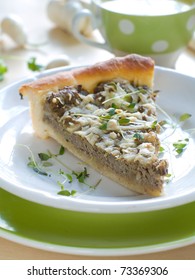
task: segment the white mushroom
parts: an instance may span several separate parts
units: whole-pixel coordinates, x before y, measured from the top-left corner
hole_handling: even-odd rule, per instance
[[[72,33],[72,20],[75,14],[82,9],[83,9],[83,7],[80,2],[74,1],[67,1],[53,0],[51,1],[50,1],[47,7],[47,13],[50,20],[56,24],[56,25],[64,30],[69,31],[67,32]],[[86,17],[86,18],[80,21],[79,31],[84,34],[87,35],[92,31],[89,18]]]
[[[50,59],[45,67],[45,69],[50,69],[58,67],[66,66],[70,64],[70,60],[68,56],[66,55],[60,55],[55,57],[51,59]]]
[[[27,42],[27,35],[25,31],[23,22],[21,18],[16,15],[9,15],[4,18],[3,19],[1,23],[1,31],[9,36],[16,44],[20,46],[24,46]]]

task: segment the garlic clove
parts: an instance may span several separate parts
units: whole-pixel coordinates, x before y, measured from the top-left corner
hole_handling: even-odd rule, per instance
[[[45,69],[50,69],[60,67],[66,66],[70,65],[70,60],[68,56],[66,55],[61,55],[57,56],[49,60],[45,67]]]
[[[16,15],[9,15],[4,18],[3,19],[1,23],[1,31],[9,36],[16,44],[20,46],[24,46],[27,42],[27,35],[25,31],[23,22],[20,17],[19,17]]]

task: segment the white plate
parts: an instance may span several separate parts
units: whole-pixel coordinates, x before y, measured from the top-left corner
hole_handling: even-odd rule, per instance
[[[177,120],[182,114],[188,113],[193,116],[185,122],[182,127],[170,128],[165,131],[161,137],[164,138],[169,135],[163,143],[166,150],[164,157],[168,157],[170,164],[171,181],[165,185],[165,194],[160,197],[154,198],[134,193],[120,186],[107,178],[101,176],[89,167],[86,168],[89,174],[88,183],[92,185],[96,184],[100,178],[102,179],[100,183],[95,190],[91,190],[86,186],[75,181],[71,184],[67,183],[66,188],[71,191],[73,189],[77,191],[77,195],[73,197],[62,196],[56,193],[61,190],[56,181],[63,181],[61,177],[52,175],[51,177],[47,176],[39,175],[27,166],[30,153],[27,145],[36,157],[39,152],[47,152],[47,150],[57,153],[59,149],[59,145],[53,140],[42,140],[37,138],[33,133],[29,111],[28,100],[21,100],[18,94],[18,88],[22,84],[45,75],[52,74],[58,70],[51,70],[33,77],[14,84],[6,88],[0,92],[0,183],[1,187],[14,194],[23,198],[42,204],[59,208],[77,211],[105,213],[121,213],[149,211],[177,206],[190,202],[195,200],[195,145],[193,133],[188,131],[194,129],[195,119],[194,111],[195,97],[194,93],[195,83],[195,79],[178,73],[172,70],[157,67],[155,70],[155,84],[154,88],[160,90],[157,100],[157,104],[167,113],[173,118]],[[73,170],[78,171],[83,171],[84,165],[78,160],[66,151],[64,156],[57,157],[66,164]],[[173,150],[172,142],[187,138],[189,139],[186,150],[178,157]],[[51,170],[57,172],[62,166],[55,162]],[[161,113],[158,115],[165,120],[165,115]]]

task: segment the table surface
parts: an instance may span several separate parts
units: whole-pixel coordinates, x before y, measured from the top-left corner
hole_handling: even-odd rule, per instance
[[[31,57],[36,57],[38,62],[45,65],[50,58],[58,55],[65,54],[70,58],[71,65],[75,66],[84,64],[93,63],[112,57],[112,55],[106,51],[87,46],[80,43],[70,34],[63,30],[57,27],[47,18],[46,7],[49,1],[47,0],[31,0],[27,1],[23,0],[8,0],[4,1],[0,1],[0,21],[8,14],[16,14],[20,16],[24,22],[28,34],[29,42],[41,44],[38,48],[31,47],[25,48],[18,47],[8,36],[4,34],[0,35],[0,57],[4,57],[9,70],[4,79],[0,84],[0,88],[25,77],[33,73],[27,67],[26,61]],[[60,253],[50,252],[18,244],[0,237],[0,260],[17,259],[39,260],[43,259],[58,260],[67,259],[71,260],[76,259],[112,259],[149,260],[155,259],[159,260],[184,259],[195,259],[195,244],[176,249],[155,253],[141,255],[112,257],[94,257],[74,255],[69,255]],[[185,74],[195,77],[195,53],[192,49],[188,48],[181,54],[176,63],[176,70]],[[190,45],[193,49],[194,42],[192,41]]]

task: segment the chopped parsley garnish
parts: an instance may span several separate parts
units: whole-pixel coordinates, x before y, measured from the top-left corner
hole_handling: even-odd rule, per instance
[[[131,121],[129,119],[125,118],[120,118],[122,119],[118,119],[120,120],[118,121],[120,125],[125,125],[129,123]]]
[[[159,152],[160,154],[164,153],[165,149],[161,146],[160,145]]]
[[[111,108],[108,112],[109,116],[112,116],[116,114],[116,108]]]
[[[152,129],[155,130],[157,126],[158,122],[156,121],[154,121],[151,126]]]
[[[182,154],[183,152],[186,148],[188,144],[189,140],[187,137],[186,139],[182,140],[178,140],[178,141],[173,143],[174,150],[175,150],[178,155]]]
[[[94,185],[89,185],[86,181],[86,180],[89,176],[89,174],[86,167],[84,167],[83,171],[79,171],[73,170],[57,157],[62,155],[66,152],[65,151],[64,147],[61,146],[57,154],[53,154],[48,149],[47,153],[44,152],[38,153],[38,158],[40,162],[36,161],[32,152],[28,146],[24,146],[30,151],[31,155],[28,159],[29,160],[27,164],[28,167],[30,168],[39,175],[48,176],[50,177],[54,175],[54,177],[57,175],[52,173],[52,170],[48,170],[47,168],[53,166],[53,162],[49,161],[51,159],[55,160],[64,167],[70,171],[66,172],[61,169],[59,170],[58,175],[64,179],[62,180],[57,180],[56,182],[58,186],[60,186],[61,190],[56,194],[67,196],[75,196],[77,192],[76,190],[69,190],[65,189],[65,186],[67,182],[67,180],[70,185],[76,179],[78,182],[83,184],[87,186],[91,189],[95,189],[99,184],[101,180],[100,180]]]
[[[31,157],[27,158],[29,159],[29,161],[27,165],[29,167],[33,169],[33,171],[41,175],[48,176],[48,173],[43,170],[42,169],[35,160]]]
[[[38,60],[34,57],[32,57],[27,61],[27,65],[29,69],[29,70],[34,71],[40,71],[44,69],[44,66],[40,64],[39,64],[35,61]]]
[[[180,122],[187,121],[185,120],[189,119],[192,115],[188,113],[185,113],[181,115],[179,119]]]
[[[108,129],[107,128],[107,122],[104,123],[99,126],[99,129],[104,130]]]
[[[129,104],[128,108],[133,109],[134,109],[136,105],[137,104],[133,102]]]
[[[69,183],[72,183],[73,179],[72,175],[68,173],[66,173],[62,170],[60,168],[59,173],[59,174],[66,178],[67,180],[68,178]]]
[[[99,117],[101,121],[102,120],[106,120],[104,121],[111,119],[111,115],[107,114],[108,115],[103,115]]]
[[[41,161],[46,161],[50,159],[51,157],[52,156],[45,153],[39,153],[38,155]]]
[[[7,73],[8,69],[5,63],[1,58],[0,61],[0,81],[3,81],[4,77],[4,74]]]
[[[80,172],[73,171],[72,174],[75,175],[77,180],[81,183],[85,183],[85,179],[90,176],[89,175],[87,172],[87,168],[85,167],[84,166],[84,171]]]
[[[57,193],[58,195],[67,196],[75,196],[77,192],[76,190],[72,190],[70,191],[66,189],[63,188],[65,187],[61,184],[60,183],[59,181],[58,183],[61,188],[61,190]]]
[[[117,109],[118,108],[116,104],[114,103],[112,103],[112,108]]]
[[[139,133],[135,133],[133,136],[133,137],[135,140],[139,140],[140,141],[144,139],[144,137]]]

